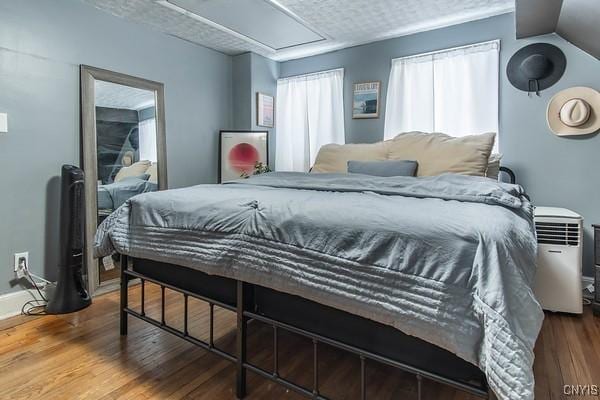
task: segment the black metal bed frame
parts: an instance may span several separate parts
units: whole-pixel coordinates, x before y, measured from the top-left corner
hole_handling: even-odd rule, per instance
[[[173,285],[129,269],[128,257],[121,254],[120,313],[120,335],[127,335],[128,328],[127,317],[129,315],[142,320],[236,364],[236,397],[242,400],[246,395],[246,372],[250,371],[312,399],[329,400],[319,392],[318,350],[320,343],[349,352],[358,356],[360,360],[360,400],[366,400],[366,360],[376,361],[415,375],[417,387],[417,398],[421,400],[423,379],[435,381],[482,398],[495,399],[494,391],[480,389],[445,377],[342,342],[259,314],[251,311],[252,297],[251,284],[237,280],[236,305],[234,306]],[[306,388],[280,376],[278,362],[279,357],[278,332],[281,329],[300,335],[311,340],[313,347],[313,388]],[[273,370],[268,371],[247,361],[247,330],[249,320],[256,320],[271,326],[273,330]],[[216,347],[214,343],[214,309],[215,305],[236,313],[237,317],[236,338],[236,354],[231,354]],[[207,342],[190,335],[188,329],[188,304],[189,296],[209,303],[209,341]],[[184,314],[183,331],[166,324],[165,317],[165,288],[183,294],[184,304]],[[147,281],[160,286],[161,292],[161,321],[148,317],[145,313],[145,285]],[[140,313],[128,307],[128,282],[133,279],[139,279],[141,284],[141,302]]]

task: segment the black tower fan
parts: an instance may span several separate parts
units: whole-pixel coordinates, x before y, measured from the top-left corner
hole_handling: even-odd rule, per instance
[[[50,314],[59,314],[72,312],[86,307],[91,303],[91,299],[86,291],[83,283],[82,274],[84,239],[84,223],[83,210],[84,200],[83,189],[84,177],[83,172],[80,168],[70,165],[63,165],[61,177],[60,239],[60,261],[57,286],[54,295],[48,302],[46,311]]]

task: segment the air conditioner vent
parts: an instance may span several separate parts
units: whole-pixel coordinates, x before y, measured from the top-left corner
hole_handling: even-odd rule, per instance
[[[537,235],[538,244],[566,245],[571,246],[578,246],[579,242],[580,228],[579,224],[573,223],[562,223],[540,222],[536,222],[535,224]]]

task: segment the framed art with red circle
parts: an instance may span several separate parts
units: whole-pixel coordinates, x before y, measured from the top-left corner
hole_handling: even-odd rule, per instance
[[[225,182],[242,178],[254,174],[257,163],[268,165],[268,131],[237,131],[233,130],[229,131],[222,130],[220,133],[220,147],[219,158],[220,162],[219,173],[219,182]]]

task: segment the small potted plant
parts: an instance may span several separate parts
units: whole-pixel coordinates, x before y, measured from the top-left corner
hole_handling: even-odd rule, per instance
[[[271,172],[271,170],[269,166],[263,162],[257,161],[254,166],[253,174],[248,174],[245,170],[240,176],[240,177],[246,179],[250,177],[252,175],[257,175],[265,173]]]

